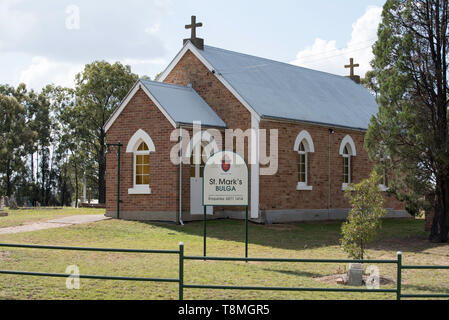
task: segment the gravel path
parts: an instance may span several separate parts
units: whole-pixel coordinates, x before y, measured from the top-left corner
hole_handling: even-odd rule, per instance
[[[0,228],[0,234],[11,234],[24,232],[28,232],[46,229],[64,227],[79,224],[101,221],[102,220],[111,219],[102,215],[75,215],[46,221],[38,222],[25,223],[24,225],[4,228]]]

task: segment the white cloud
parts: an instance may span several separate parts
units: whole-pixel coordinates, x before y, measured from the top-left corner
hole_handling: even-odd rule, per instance
[[[356,74],[363,76],[371,69],[370,62],[373,59],[372,46],[377,39],[377,29],[381,19],[382,8],[370,6],[366,11],[365,14],[356,21],[352,26],[351,40],[342,48],[338,48],[335,40],[325,40],[317,38],[313,44],[298,52],[295,60],[291,62],[292,64],[313,69],[341,75],[349,75],[349,69],[344,69],[344,65],[349,64],[349,58],[353,57],[356,63],[360,63],[360,68],[356,68]]]
[[[32,31],[35,26],[37,22],[35,15],[30,12],[26,12],[13,8],[23,2],[19,0],[0,0],[0,50],[7,46],[11,42],[20,40],[24,40],[27,34]]]
[[[134,73],[153,76],[163,70],[167,60],[167,50],[164,39],[161,35],[166,17],[171,13],[173,6],[172,0],[132,0],[125,7],[122,0],[105,0],[101,1],[79,0],[75,2],[79,17],[73,21],[79,23],[80,28],[67,28],[67,21],[71,16],[70,1],[52,1],[44,6],[39,1],[23,0],[0,0],[0,83],[7,83],[14,85],[23,82],[33,89],[39,90],[44,86],[51,83],[63,86],[74,87],[74,75],[83,70],[85,64],[98,60],[105,60],[113,63],[117,61],[130,65]]]
[[[42,5],[40,1],[6,0],[0,0],[0,51],[5,52],[15,52],[26,53],[32,56],[43,56],[56,61],[71,61],[76,62],[99,59],[120,59],[124,57],[140,59],[156,58],[164,56],[166,52],[164,40],[158,34],[161,24],[168,13],[172,2],[165,0],[152,1],[144,0],[129,0],[125,8],[120,0],[97,1],[83,0],[78,0],[75,7],[64,1],[52,1],[51,6]],[[71,28],[72,22],[76,22],[76,28]],[[74,13],[77,19],[72,20]],[[76,8],[76,12],[72,10],[69,8]]]
[[[62,62],[57,62],[51,61],[44,57],[37,56],[33,58],[30,66],[21,72],[19,82],[25,83],[28,87],[39,90],[48,84],[53,84],[68,87],[74,87],[75,75],[83,70],[84,66],[81,64],[77,64]]]
[[[22,82],[26,84],[28,87],[39,91],[48,84],[53,84],[73,88],[75,84],[75,75],[84,70],[84,64],[80,63],[60,62],[52,60],[42,56],[37,56],[32,58],[32,61],[30,65],[20,72],[18,83]],[[136,59],[126,58],[121,61],[121,63],[131,66],[132,72],[139,74],[139,76],[146,75],[153,75],[163,70],[167,62],[166,60],[161,58],[153,59]],[[111,63],[115,63],[115,60],[107,60]]]
[[[146,28],[145,31],[146,32],[150,34],[156,34],[160,29],[160,25],[161,24],[157,23],[151,26]]]

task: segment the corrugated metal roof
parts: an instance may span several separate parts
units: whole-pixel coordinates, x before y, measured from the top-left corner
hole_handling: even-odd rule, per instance
[[[140,80],[141,82],[148,90],[176,123],[192,124],[195,121],[201,121],[201,125],[221,127],[226,127],[225,123],[198,94],[193,88],[147,80]]]
[[[360,129],[367,129],[371,117],[378,112],[378,106],[373,96],[362,86],[357,84],[348,78],[275,61],[208,46],[199,52],[216,70],[260,116],[297,120]]]

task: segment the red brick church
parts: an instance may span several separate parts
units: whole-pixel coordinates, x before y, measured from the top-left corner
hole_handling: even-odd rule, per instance
[[[192,137],[195,123],[200,122],[203,129],[212,128],[224,133],[228,129],[278,131],[277,171],[273,172],[259,161],[262,149],[268,154],[271,146],[261,144],[258,134],[246,141],[249,145],[244,156],[247,161],[250,153],[253,160],[250,165],[250,214],[253,221],[269,223],[300,221],[345,219],[350,205],[343,195],[347,185],[367,178],[373,167],[363,146],[364,138],[370,119],[379,110],[374,97],[357,82],[352,70],[356,66],[351,62],[351,77],[343,77],[266,59],[204,45],[204,41],[196,37],[195,27],[201,26],[192,17],[192,37],[184,41],[184,46],[164,71],[157,81],[139,80],[105,125],[108,143],[122,142],[123,148],[120,166],[120,219],[182,222],[201,219],[203,211],[201,194],[203,162],[174,164],[171,160],[171,150],[180,142],[172,137],[174,129],[182,129]],[[117,217],[117,154],[108,152],[106,176],[107,216]],[[244,218],[244,208],[206,208],[210,218]],[[388,217],[404,217],[408,215],[402,203],[385,193]],[[387,185],[380,185],[383,190],[387,191]]]

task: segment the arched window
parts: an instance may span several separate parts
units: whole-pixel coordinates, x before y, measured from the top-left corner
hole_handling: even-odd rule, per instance
[[[298,156],[299,154],[298,171],[298,181],[307,185],[307,153],[305,150],[304,144],[305,143],[301,142],[299,147]]]
[[[346,146],[344,147],[343,156],[343,184],[345,184],[347,185],[351,183],[351,154],[349,153],[348,146]]]
[[[151,183],[151,174],[150,176],[151,168],[150,153],[155,151],[155,146],[150,136],[146,132],[140,129],[129,140],[126,152],[129,153],[133,153],[133,188],[128,189],[128,194],[151,194],[150,181]]]
[[[297,190],[312,190],[312,186],[309,186],[309,153],[314,152],[314,146],[313,141],[309,133],[303,129],[297,137],[295,142],[294,149],[298,154],[297,166],[298,170],[298,175],[297,177],[298,181],[297,186]]]
[[[145,142],[142,142],[135,153],[135,186],[149,186],[150,170],[149,149]]]
[[[342,189],[345,190],[348,186],[348,185],[352,183],[352,167],[351,169],[352,161],[352,157],[356,156],[356,151],[355,144],[352,138],[348,135],[344,137],[340,146],[340,154],[343,158],[343,174]]]

